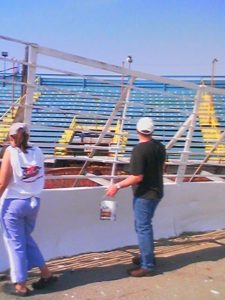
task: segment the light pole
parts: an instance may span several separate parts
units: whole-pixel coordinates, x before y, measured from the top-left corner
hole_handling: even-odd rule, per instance
[[[129,71],[131,68],[131,64],[133,61],[133,59],[131,55],[128,55],[126,61],[127,59],[127,61],[129,65]]]
[[[123,94],[124,84],[124,73],[122,73],[121,76],[121,96]],[[125,62],[123,60],[122,63],[122,68],[124,69]]]
[[[214,79],[215,67],[215,63],[219,61],[217,60],[219,59],[215,58],[212,60],[211,73],[211,86],[213,90],[214,84]]]
[[[4,81],[6,77],[6,57],[8,57],[8,52],[4,51],[1,52],[2,57],[4,57],[4,61],[3,76],[3,88],[5,85],[5,81]]]
[[[211,67],[211,88],[210,103],[210,114],[209,112],[210,124],[211,122],[212,113],[213,107],[213,93],[214,83],[215,67],[215,63],[219,61],[217,60],[219,59],[215,58],[212,60]]]

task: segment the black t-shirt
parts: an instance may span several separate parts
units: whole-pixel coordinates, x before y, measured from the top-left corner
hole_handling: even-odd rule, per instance
[[[140,197],[146,199],[155,199],[160,200],[163,196],[163,167],[166,157],[166,153],[164,145],[160,142],[153,139],[147,142],[140,143],[133,148],[130,165],[130,170],[132,175],[143,175],[143,180],[138,184],[133,186],[133,192],[135,197]]]

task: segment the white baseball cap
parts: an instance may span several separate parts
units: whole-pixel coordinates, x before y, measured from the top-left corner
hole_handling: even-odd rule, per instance
[[[13,123],[10,128],[9,133],[9,135],[13,135],[17,134],[17,133],[19,129],[23,129],[27,134],[29,134],[29,130],[27,124],[25,123],[21,123],[17,122],[19,123]]]
[[[154,124],[152,118],[148,117],[143,117],[138,120],[137,125],[136,127],[137,131],[145,135],[149,135],[153,133],[154,129]]]

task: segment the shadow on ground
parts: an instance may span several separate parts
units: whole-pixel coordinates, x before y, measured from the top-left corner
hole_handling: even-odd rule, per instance
[[[108,253],[104,253],[104,258],[101,266],[96,266],[94,258],[95,254],[88,257],[89,267],[86,262],[85,267],[82,267],[84,260],[82,257],[78,256],[72,259],[73,263],[67,263],[65,269],[57,273],[59,278],[55,285],[43,291],[35,291],[33,295],[35,299],[41,299],[42,295],[66,291],[78,287],[94,283],[119,280],[127,277],[127,269],[134,267],[134,265],[130,263],[131,259],[137,252],[137,247],[126,247],[118,250],[120,254],[120,258],[116,258],[116,251],[111,251]],[[225,257],[225,247],[224,240],[219,242],[211,239],[202,241],[201,245],[193,244],[192,242],[193,249],[189,247],[189,242],[177,243],[178,245],[167,243],[163,245],[163,242],[157,243],[156,247],[157,257],[157,276],[159,276],[166,272],[170,272],[185,267],[185,266],[201,262],[218,261]],[[0,297],[1,300],[6,299],[13,299],[15,298],[2,297],[3,289],[8,285],[8,281],[4,281],[0,283],[1,288]],[[31,274],[31,278],[30,283],[35,280],[37,280],[37,273],[35,274]],[[110,265],[111,258],[114,258],[114,264]],[[57,264],[54,260],[54,266],[58,265]],[[74,266],[74,261],[76,261],[76,265]],[[77,266],[77,262],[79,262],[79,267]],[[39,294],[41,298],[37,298]],[[210,242],[207,247],[207,242]],[[62,263],[59,260],[58,264]],[[172,245],[176,247],[173,249]]]
[[[69,290],[69,289],[93,283],[108,281],[119,280],[127,277],[127,269],[134,267],[134,264],[120,264],[116,265],[104,267],[84,268],[77,269],[72,271],[69,270],[59,274],[59,279],[55,286],[50,289],[41,292],[40,294]],[[157,257],[157,274],[161,275],[165,272],[170,272],[184,267],[185,266],[196,263],[210,261],[217,261],[225,257],[225,245],[221,245],[208,249],[204,249],[187,253],[178,254],[173,256],[167,257]]]

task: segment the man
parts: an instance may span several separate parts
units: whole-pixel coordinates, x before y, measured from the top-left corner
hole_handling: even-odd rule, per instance
[[[163,168],[166,156],[165,146],[157,140],[153,139],[152,134],[154,130],[153,120],[148,117],[144,117],[139,119],[136,126],[139,142],[134,148],[132,152],[130,164],[130,174],[127,178],[120,182],[112,185],[106,190],[106,195],[110,197],[114,197],[119,189],[127,187],[131,185],[133,189],[133,204],[135,224],[135,229],[137,234],[140,253],[140,257],[133,257],[133,263],[138,265],[138,268],[128,271],[130,276],[137,277],[149,276],[154,275],[155,260],[154,255],[154,245],[152,223],[152,219],[156,208],[160,200],[163,196]]]

